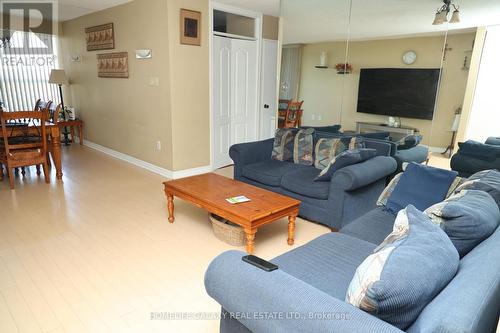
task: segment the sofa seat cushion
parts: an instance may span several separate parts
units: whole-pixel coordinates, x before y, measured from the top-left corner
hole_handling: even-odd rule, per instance
[[[348,224],[340,230],[341,233],[349,235],[362,240],[370,242],[374,244],[380,244],[392,231],[395,219],[395,215],[383,207],[378,207],[370,211],[364,215],[353,221]]]
[[[288,162],[283,162],[275,160],[270,160],[265,161],[247,165],[242,169],[242,175],[247,178],[260,183],[271,186],[279,187],[281,183],[282,176],[287,173],[291,171],[310,167],[305,166]]]
[[[329,195],[330,183],[325,181],[319,182],[314,181],[321,171],[313,167],[308,167],[288,172],[281,178],[281,187],[298,194],[316,199],[327,200]]]
[[[326,293],[341,300],[345,299],[346,291],[358,265],[374,250],[375,245],[340,233],[328,233],[313,240],[307,244],[281,255],[271,261],[279,266],[280,269]]]

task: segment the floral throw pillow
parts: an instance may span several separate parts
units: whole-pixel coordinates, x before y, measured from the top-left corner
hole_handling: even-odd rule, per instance
[[[313,164],[313,152],[314,148],[313,141],[314,128],[307,128],[309,129],[304,129],[297,131],[299,132],[295,135],[294,144],[294,151],[293,149],[294,163],[297,164],[307,165],[309,166]]]
[[[286,129],[282,128],[276,130],[271,159],[282,161],[287,161],[293,159],[293,145],[294,135],[292,129]]]

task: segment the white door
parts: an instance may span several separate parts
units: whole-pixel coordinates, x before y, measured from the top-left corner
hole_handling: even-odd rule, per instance
[[[257,63],[258,59],[257,54],[257,42],[247,40],[231,39],[232,60],[231,69],[233,74],[231,87],[232,89],[232,111],[231,116],[232,140],[232,144],[254,141],[257,140],[257,122],[258,116],[257,109],[258,95],[257,91],[258,69]]]
[[[231,135],[231,84],[232,80],[231,63],[231,40],[223,37],[213,36],[213,50],[212,58],[213,68],[212,109],[213,116],[212,129],[213,165],[215,169],[232,163],[228,153],[232,142]]]
[[[278,42],[274,40],[263,40],[262,51],[261,91],[260,110],[260,139],[266,139],[274,137],[276,127],[277,100],[278,99],[277,90],[278,75],[277,73],[278,61],[277,57],[278,53]]]

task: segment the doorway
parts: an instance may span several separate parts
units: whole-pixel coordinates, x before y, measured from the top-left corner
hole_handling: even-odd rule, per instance
[[[262,39],[261,34],[262,14],[212,2],[212,15],[211,90],[211,129],[212,165],[214,169],[232,164],[229,154],[229,148],[234,144],[254,141],[259,138],[259,127],[260,79],[260,56]]]

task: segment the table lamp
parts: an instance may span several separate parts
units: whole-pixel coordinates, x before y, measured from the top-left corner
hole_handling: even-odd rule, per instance
[[[50,75],[49,79],[49,83],[53,84],[57,84],[59,88],[60,99],[61,101],[63,111],[64,109],[64,103],[63,99],[62,86],[63,84],[67,84],[69,83],[68,79],[64,70],[58,69],[52,69]]]

